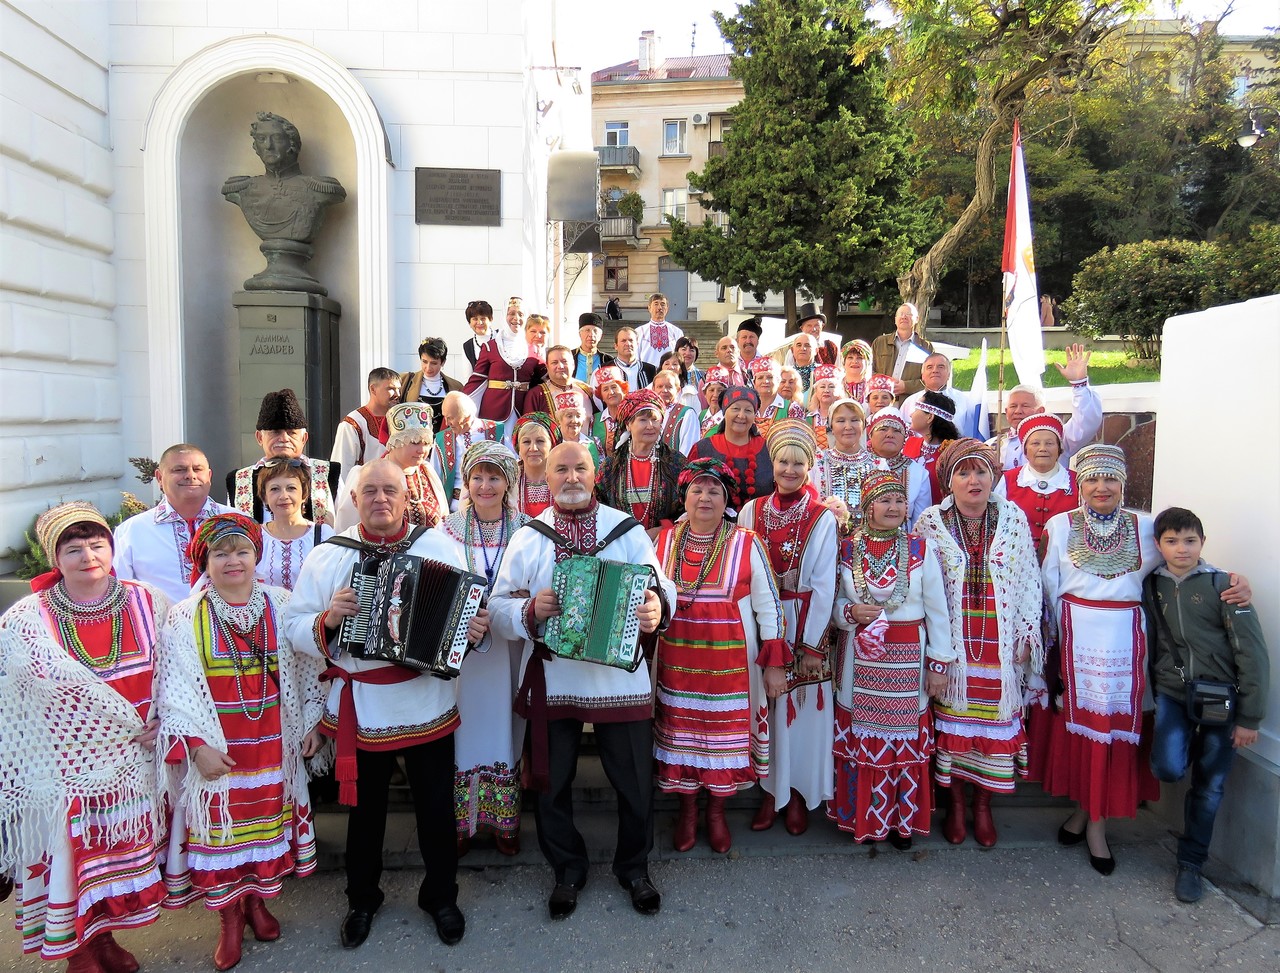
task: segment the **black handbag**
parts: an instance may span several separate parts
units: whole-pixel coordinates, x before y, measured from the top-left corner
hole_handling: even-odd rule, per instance
[[[1185,708],[1187,718],[1198,725],[1211,726],[1222,726],[1234,724],[1236,716],[1237,694],[1236,684],[1203,678],[1188,678],[1185,669],[1185,665],[1160,606],[1153,604],[1152,611],[1158,625],[1168,642],[1175,666],[1184,682]]]

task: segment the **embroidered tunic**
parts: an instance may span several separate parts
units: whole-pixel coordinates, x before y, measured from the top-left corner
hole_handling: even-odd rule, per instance
[[[510,838],[519,834],[521,790],[519,765],[526,721],[512,711],[512,701],[516,692],[522,645],[517,641],[491,634],[484,644],[465,656],[458,681],[458,707],[461,723],[455,735],[455,810],[458,836],[467,838],[483,831]],[[529,518],[504,512],[507,522],[496,546],[487,546],[477,524],[467,524],[469,510],[452,514],[436,528],[464,550],[472,573],[496,576],[511,536]]]
[[[883,612],[888,625],[881,641],[882,655],[867,647],[855,637],[869,628],[855,623],[851,607],[860,604],[882,604],[894,597],[899,565],[893,560],[878,577],[868,558],[861,558],[867,593],[864,599],[855,583],[853,558],[859,556],[852,537],[842,544],[839,586],[832,619],[840,631],[834,668],[836,793],[827,813],[840,829],[852,833],[857,840],[883,840],[892,831],[904,836],[928,833],[932,801],[928,770],[934,747],[933,725],[924,684],[925,659],[946,664],[954,659],[942,572],[932,545],[916,535],[906,535],[908,583],[898,605]]]
[[[838,530],[834,515],[819,503],[810,486],[784,500],[786,507],[780,514],[772,497],[747,502],[739,518],[740,526],[760,533],[779,584],[785,621],[785,637],[795,657],[787,671],[788,691],[776,700],[770,714],[770,761],[767,775],[761,777],[761,786],[781,806],[787,803],[794,788],[810,809],[833,796],[833,719],[831,707],[831,666],[828,635],[836,584],[834,568],[838,552]],[[822,657],[823,665],[818,677],[800,675],[798,664],[801,653]],[[768,503],[775,507],[767,512],[762,508]]]
[[[1061,651],[1061,675],[1065,689],[1060,713],[1051,715],[1049,759],[1043,773],[1046,791],[1078,801],[1092,819],[1135,816],[1139,801],[1157,798],[1159,789],[1139,751],[1143,699],[1147,680],[1146,623],[1140,600],[1143,580],[1161,561],[1149,517],[1120,509],[1116,515],[1127,519],[1132,543],[1109,559],[1092,557],[1084,537],[1084,511],[1078,510],[1054,516],[1047,524],[1043,579],[1046,597],[1054,611]]]
[[[302,507],[302,515],[304,519],[333,526],[335,514],[336,500],[340,485],[340,467],[338,463],[305,457],[300,457],[309,474],[310,484],[309,494]],[[227,476],[228,501],[235,509],[260,523],[264,523],[272,518],[272,513],[257,496],[257,478],[269,460],[265,456],[251,466],[235,470]]]
[[[20,839],[43,809],[24,807],[22,793],[0,795],[0,817],[8,818],[9,834],[0,831],[0,860],[15,853],[15,927],[21,935],[23,953],[39,952],[45,961],[66,958],[99,933],[148,925],[156,920],[166,895],[159,865],[166,835],[156,830],[158,793],[152,755],[139,745],[119,743],[122,718],[130,723],[125,732],[141,733],[153,710],[154,645],[168,608],[167,598],[143,585],[124,581],[128,593],[120,626],[121,646],[116,666],[100,673],[84,665],[64,642],[57,621],[35,593],[22,599],[0,618],[0,629],[15,642],[0,654],[0,691],[8,694],[5,725],[0,727],[0,760],[5,762],[3,778],[13,787],[19,775],[87,772],[98,779],[102,793],[84,797],[68,793],[59,780],[32,789],[64,804],[53,816],[45,848],[30,848]],[[99,698],[74,691],[70,686],[52,689],[57,674],[42,667],[36,678],[50,692],[62,692],[62,698],[52,703],[8,681],[45,651],[67,658],[66,668],[84,678],[97,679],[113,711],[101,710]],[[127,747],[146,794],[116,787],[101,761],[111,747]],[[88,658],[102,665],[112,651],[112,625],[107,621],[75,627]],[[40,707],[27,721],[9,707],[25,703]],[[66,695],[74,694],[79,712],[58,712],[56,706],[70,702]],[[123,825],[129,818],[128,834],[113,838],[109,829]],[[43,741],[49,743],[49,751],[32,753]],[[89,765],[74,764],[78,753]],[[100,735],[110,732],[117,738],[109,741]]]
[[[654,740],[657,784],[665,792],[695,793],[703,788],[720,797],[748,787],[768,771],[769,737],[768,702],[763,683],[763,668],[786,665],[792,660],[785,640],[780,597],[768,558],[758,535],[731,526],[724,546],[694,555],[687,544],[680,561],[676,535],[688,526],[665,527],[657,538],[657,555],[668,575],[689,587],[702,582],[692,593],[677,585],[677,610],[659,645]],[[704,558],[716,558],[704,572]]]
[[[331,453],[331,460],[339,465],[350,481],[358,467],[382,455],[389,435],[386,416],[376,416],[364,405],[344,417],[338,424]]]
[[[1048,521],[1057,514],[1074,510],[1079,504],[1076,474],[1059,465],[1047,474],[1041,474],[1025,463],[1019,470],[1006,470],[993,491],[994,496],[1002,497],[1016,504],[1027,518],[1034,546],[1039,551]]]
[[[162,650],[169,657],[161,671],[161,739],[171,741],[166,759],[182,777],[165,868],[165,880],[171,903],[179,906],[202,898],[207,909],[218,910],[248,895],[278,896],[285,876],[310,874],[316,868],[316,843],[301,754],[302,740],[320,716],[320,666],[313,659],[297,664],[279,629],[280,615],[290,599],[287,590],[268,588],[262,623],[249,638],[216,624],[206,595],[202,592],[176,606],[165,629]],[[189,756],[202,743],[228,755],[236,765],[218,782],[205,782]]]
[[[319,526],[318,539],[315,525],[308,525],[308,529],[300,536],[291,540],[279,540],[266,529],[262,530],[263,552],[257,568],[257,576],[263,583],[291,591],[296,583],[303,563],[318,542],[322,542],[334,534],[334,530],[326,525]]]

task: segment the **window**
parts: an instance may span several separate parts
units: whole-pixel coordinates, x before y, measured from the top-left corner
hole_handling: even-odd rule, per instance
[[[629,123],[625,121],[606,121],[605,126],[605,146],[629,146]]]
[[[615,218],[620,216],[618,209],[618,203],[624,194],[623,189],[616,187],[612,187],[607,191],[607,195],[605,201],[605,211],[604,216],[607,218]]]
[[[628,291],[628,258],[624,256],[606,256],[604,267],[604,288],[605,292],[614,291]]]
[[[663,155],[687,155],[686,138],[686,120],[682,119],[664,120],[664,140]]]
[[[688,196],[687,187],[662,190],[662,216],[671,216],[681,220],[687,220]]]

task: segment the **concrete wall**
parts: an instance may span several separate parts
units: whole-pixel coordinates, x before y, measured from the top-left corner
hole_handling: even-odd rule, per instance
[[[88,498],[112,513],[120,507],[117,486],[124,471],[118,334],[111,317],[117,296],[112,263],[114,236],[109,199],[113,191],[107,72],[107,10],[104,4],[45,3],[5,0],[0,3],[0,372],[0,571],[14,562],[3,554],[21,543],[22,531],[38,513],[62,499]]]
[[[1280,560],[1280,454],[1265,441],[1259,449],[1258,426],[1248,422],[1222,422],[1218,413],[1205,410],[1197,390],[1212,386],[1248,391],[1248,415],[1271,418],[1280,415],[1280,387],[1275,383],[1274,368],[1280,357],[1280,295],[1168,319],[1164,332],[1159,430],[1156,440],[1153,510],[1176,504],[1197,511],[1206,526],[1205,558],[1219,567],[1247,574],[1270,651],[1271,679],[1268,712],[1255,747],[1240,754],[1219,819],[1212,852],[1252,884],[1273,896],[1280,895]],[[1182,822],[1178,789],[1169,789],[1160,807],[1177,827]],[[1248,470],[1247,476],[1232,475],[1233,469]]]

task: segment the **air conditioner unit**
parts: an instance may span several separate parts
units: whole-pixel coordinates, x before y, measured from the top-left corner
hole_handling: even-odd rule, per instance
[[[708,112],[696,112],[692,114],[692,124],[695,126],[704,126],[709,124],[710,116]]]

